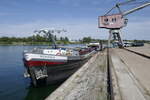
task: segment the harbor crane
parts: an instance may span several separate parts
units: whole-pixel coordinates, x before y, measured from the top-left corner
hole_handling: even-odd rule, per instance
[[[120,6],[133,2],[137,1],[135,0],[128,0],[128,1],[120,3],[118,3],[104,15],[103,16],[99,16],[98,27],[101,28],[109,29],[109,36],[108,43],[108,47],[110,47],[110,42],[113,35],[114,40],[117,40],[118,42],[118,46],[122,48],[123,46],[123,42],[121,38],[121,29],[127,25],[128,19],[127,19],[124,17],[134,12],[146,7],[150,5],[150,1],[145,2],[143,3],[139,6],[129,10],[122,12],[120,8]],[[108,14],[114,9],[117,8],[119,12],[119,13],[112,14]]]

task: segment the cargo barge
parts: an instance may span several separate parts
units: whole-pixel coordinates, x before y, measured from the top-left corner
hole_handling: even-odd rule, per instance
[[[24,76],[29,77],[31,78],[31,82],[32,82],[34,86],[36,86],[40,85],[41,80],[45,84],[53,84],[66,79],[71,75],[85,63],[92,55],[96,53],[96,51],[94,48],[90,47],[78,48],[60,47],[54,44],[54,46],[47,48],[34,48],[33,50],[25,51],[24,51],[23,55],[23,59],[24,65],[26,70]],[[45,30],[44,32],[46,33]]]

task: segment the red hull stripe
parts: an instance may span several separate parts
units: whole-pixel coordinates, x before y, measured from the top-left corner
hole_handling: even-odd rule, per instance
[[[37,66],[48,66],[53,65],[64,64],[64,62],[56,62],[42,61],[25,61],[25,63],[28,67]]]

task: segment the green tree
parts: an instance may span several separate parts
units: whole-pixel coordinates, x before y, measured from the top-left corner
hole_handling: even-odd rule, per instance
[[[83,43],[88,43],[92,41],[91,37],[85,37],[82,39]]]
[[[64,40],[67,42],[69,42],[69,40],[66,36]]]

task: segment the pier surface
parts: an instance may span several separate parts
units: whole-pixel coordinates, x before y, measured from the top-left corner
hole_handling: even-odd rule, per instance
[[[140,47],[130,47],[126,49],[133,51],[134,52],[136,52],[150,57],[150,44],[145,44],[144,46]]]
[[[96,54],[84,65],[73,75],[55,91],[48,97],[47,96],[46,100],[106,100],[107,98],[107,65],[106,52],[102,53],[98,53]]]
[[[94,56],[83,66],[73,75],[66,81],[48,97],[47,96],[46,100],[150,100],[150,50],[150,46],[149,44],[145,44],[145,46],[141,47],[129,47],[124,49],[114,48],[109,49],[109,52],[104,51],[98,53]],[[111,73],[107,74],[109,70]],[[113,89],[110,91],[109,87]],[[109,78],[108,76],[110,76],[110,80]],[[108,56],[106,55],[109,54]]]
[[[150,76],[149,78],[150,72],[150,59],[145,58],[132,52],[126,51],[128,50],[120,49],[113,49],[111,53],[111,57],[113,64],[113,71],[116,73],[115,76],[117,80],[118,88],[119,88],[122,100],[150,100],[149,95],[150,97]]]

